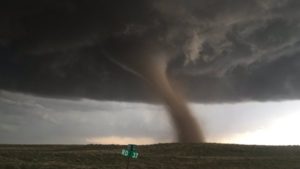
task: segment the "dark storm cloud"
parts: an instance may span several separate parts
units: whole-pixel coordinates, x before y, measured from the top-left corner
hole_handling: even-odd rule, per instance
[[[49,97],[63,97],[75,99],[83,97],[106,100],[148,101],[152,99],[152,94],[138,77],[121,67],[117,62],[126,65],[146,58],[133,56],[144,52],[154,53],[158,50],[164,52],[168,58],[168,73],[175,79],[183,81],[188,97],[196,101],[215,102],[250,100],[274,100],[299,98],[300,69],[299,46],[300,31],[299,26],[300,12],[300,3],[296,0],[254,0],[250,1],[230,0],[162,0],[158,1],[146,0],[120,1],[115,0],[105,1],[71,1],[67,0],[53,1],[46,1],[30,0],[28,1],[11,1],[0,6],[0,88],[7,90],[36,94]]]

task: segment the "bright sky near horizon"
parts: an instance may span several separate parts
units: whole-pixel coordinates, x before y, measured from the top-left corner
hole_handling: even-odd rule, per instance
[[[141,103],[118,102],[87,100],[89,99],[74,100],[52,99],[4,91],[0,91],[0,143],[21,144],[123,144],[131,143],[140,144],[149,144],[165,142],[174,142],[174,132],[169,118],[167,113],[161,105],[156,105]],[[203,104],[191,103],[190,105],[197,120],[203,128],[207,141],[210,142],[244,144],[282,145],[300,145],[300,136],[298,132],[300,128],[300,101],[284,101],[282,102],[250,102],[230,104]]]

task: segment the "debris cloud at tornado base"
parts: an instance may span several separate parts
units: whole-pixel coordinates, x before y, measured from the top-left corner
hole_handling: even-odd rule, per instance
[[[0,89],[5,90],[39,95],[45,97],[61,97],[69,99],[88,98],[100,100],[132,101],[143,102],[154,102],[150,91],[145,90],[144,84],[150,85],[163,99],[174,116],[174,126],[181,130],[187,130],[185,125],[180,122],[176,122],[177,117],[182,120],[181,114],[191,114],[182,96],[171,87],[168,76],[183,82],[186,97],[193,102],[237,102],[253,100],[258,101],[300,99],[300,60],[299,56],[300,33],[299,29],[300,15],[300,5],[298,0],[255,0],[246,2],[238,0],[137,0],[128,1],[109,0],[71,1],[67,0],[53,1],[39,1],[35,0],[21,1],[16,0],[0,6],[0,69]],[[189,141],[201,140],[201,129],[194,131],[195,139],[189,137]],[[194,130],[198,128],[190,116],[183,116],[187,118]],[[179,134],[178,139],[183,140]]]

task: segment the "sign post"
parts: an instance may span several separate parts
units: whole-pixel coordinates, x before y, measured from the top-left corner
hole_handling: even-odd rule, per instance
[[[130,168],[129,167],[130,162],[130,158],[137,159],[139,154],[137,151],[137,146],[132,144],[129,144],[127,147],[127,149],[122,149],[121,154],[126,157],[127,157],[127,164],[126,169]]]

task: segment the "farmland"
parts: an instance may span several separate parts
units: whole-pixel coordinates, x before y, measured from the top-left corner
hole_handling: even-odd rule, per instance
[[[131,159],[130,164],[130,169],[220,169],[300,169],[300,146],[259,146],[239,145],[217,144],[206,143],[204,144],[162,144],[138,146],[139,155],[138,159]],[[120,154],[122,149],[127,146],[113,145],[0,145],[0,169],[119,169],[126,168],[126,158]]]

